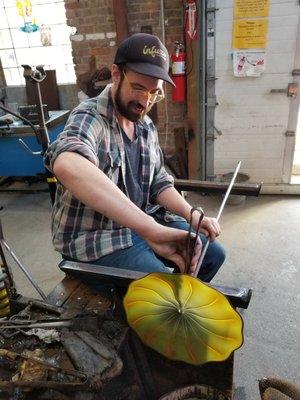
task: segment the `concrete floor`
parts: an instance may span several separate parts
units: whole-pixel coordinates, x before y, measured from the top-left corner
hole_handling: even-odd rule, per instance
[[[216,283],[253,288],[253,296],[248,309],[241,312],[244,319],[244,345],[235,353],[235,400],[259,400],[257,380],[265,376],[278,376],[286,379],[300,381],[300,266],[300,201],[299,197],[265,196],[257,198],[247,198],[245,204],[232,206],[226,205],[221,221],[223,231],[221,239],[227,249],[228,256],[223,268],[215,279]],[[0,205],[4,207],[0,214],[6,241],[35,278],[42,289],[48,293],[63,276],[57,267],[60,257],[52,248],[50,236],[50,201],[47,193],[30,194],[0,193]],[[202,196],[191,193],[188,198],[192,204],[203,207],[207,215],[216,215],[221,202],[221,197]],[[29,285],[22,272],[18,271],[10,257],[6,257],[13,268],[14,276],[19,292],[25,295],[36,295],[34,289]]]

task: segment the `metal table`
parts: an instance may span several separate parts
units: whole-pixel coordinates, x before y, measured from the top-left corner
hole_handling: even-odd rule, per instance
[[[14,122],[8,129],[4,127],[0,127],[0,176],[4,177],[17,176],[33,176],[45,172],[42,157],[37,155],[33,155],[26,150],[18,140],[21,139],[34,151],[40,151],[41,147],[38,143],[34,133],[30,126]],[[50,117],[46,124],[48,129],[50,142],[56,139],[57,135],[63,130],[70,111],[63,110],[61,111],[49,111]]]

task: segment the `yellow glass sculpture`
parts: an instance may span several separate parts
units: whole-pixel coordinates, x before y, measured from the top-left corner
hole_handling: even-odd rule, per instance
[[[243,342],[243,322],[241,317],[233,308],[223,294],[189,275],[179,274],[152,273],[141,279],[134,281],[130,284],[124,300],[124,305],[129,325],[133,328],[144,343],[168,358],[174,360],[180,360],[190,364],[199,365],[211,361],[222,361],[228,358],[233,351],[241,346]]]

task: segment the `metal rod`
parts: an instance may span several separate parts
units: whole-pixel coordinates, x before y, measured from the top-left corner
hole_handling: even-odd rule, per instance
[[[46,151],[49,145],[49,136],[47,128],[43,109],[43,105],[40,87],[40,83],[36,80],[38,102],[37,106],[39,110],[38,115],[39,113],[40,125],[40,132],[42,128],[43,130],[43,134],[41,134],[42,147],[44,152]]]
[[[0,324],[0,331],[9,329],[33,329],[38,328],[45,329],[49,328],[52,329],[68,327],[72,326],[71,322],[63,321],[50,321],[48,322],[40,322],[24,324],[19,324],[17,323],[4,325]]]
[[[30,154],[35,155],[42,155],[42,152],[40,151],[32,151],[23,140],[19,138],[18,140],[22,145]]]
[[[205,181],[206,177],[206,110],[207,112],[206,105],[206,42],[207,38],[206,27],[207,22],[206,19],[206,1],[202,0],[198,0],[197,4],[200,11],[200,15],[199,22],[197,22],[197,29],[199,29],[200,35],[201,40],[198,41],[200,45],[199,54],[199,67],[200,71],[199,86],[199,101],[200,135],[200,179]]]
[[[219,220],[221,215],[224,208],[226,202],[229,196],[234,183],[241,165],[241,161],[239,161],[237,165],[235,170],[228,188],[225,195],[223,199],[223,201],[219,210],[217,217],[216,218],[218,222]]]
[[[8,350],[4,349],[0,349],[0,356],[3,357],[13,360],[20,358],[42,366],[46,369],[61,372],[84,380],[87,381],[88,377],[85,373],[80,371],[67,369],[57,366],[56,366],[45,361],[38,359],[40,358],[31,357],[21,354]]]
[[[241,165],[241,161],[239,161],[237,165],[228,188],[224,197],[217,216],[216,218],[218,222],[220,218],[220,217],[222,213],[226,202],[229,196],[234,183],[239,170]],[[202,251],[196,268],[193,274],[191,275],[197,277],[201,267],[204,258],[210,243],[209,238],[208,239]]]
[[[2,239],[1,238],[0,242],[7,250],[10,254],[14,260],[23,272],[40,295],[44,301],[47,301],[47,297],[46,296],[36,283],[32,277],[26,269],[21,263],[17,257],[14,253],[10,248],[6,242]]]
[[[36,84],[37,90],[37,95],[38,105],[37,103],[39,120],[40,129],[39,129],[41,141],[41,145],[43,150],[43,154],[45,153],[49,146],[50,141],[45,119],[43,108],[42,95],[41,97],[40,83],[38,80],[34,80]],[[55,201],[56,189],[56,179],[52,173],[46,168],[45,169],[46,173],[46,177],[49,188],[50,196],[52,205],[53,205]]]

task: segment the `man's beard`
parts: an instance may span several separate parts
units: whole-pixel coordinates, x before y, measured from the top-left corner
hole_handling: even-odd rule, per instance
[[[117,110],[121,115],[127,119],[132,122],[137,122],[142,119],[143,119],[146,114],[151,108],[152,107],[148,107],[146,110],[138,101],[131,101],[126,104],[122,101],[121,96],[121,88],[123,80],[121,80],[116,91],[114,100]],[[140,113],[138,113],[134,112],[134,110],[136,106],[140,107],[144,110]]]

